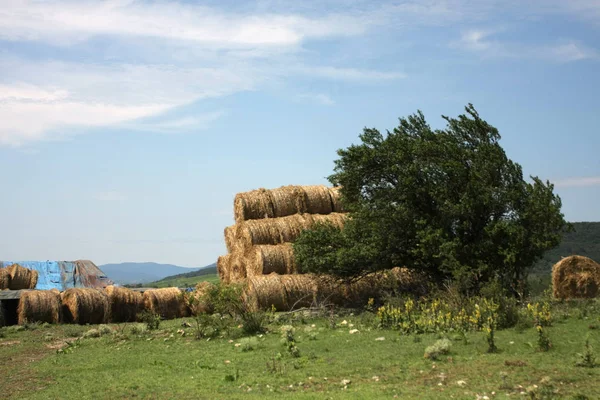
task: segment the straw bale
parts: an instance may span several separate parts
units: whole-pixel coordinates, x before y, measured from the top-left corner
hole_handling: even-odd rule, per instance
[[[9,265],[8,269],[10,273],[10,290],[34,289],[37,284],[38,276],[38,272],[21,266],[18,264],[14,264],[10,266]]]
[[[145,308],[159,315],[165,319],[172,319],[187,316],[188,312],[184,296],[180,289],[174,287],[170,288],[152,289],[143,293],[143,299]]]
[[[10,271],[6,268],[0,268],[0,290],[10,289],[10,284],[11,280]]]
[[[342,213],[346,211],[343,207],[341,201],[340,187],[331,187],[333,188],[329,188],[329,192],[332,204],[332,212],[338,213]]]
[[[275,217],[273,203],[270,190],[260,189],[237,194],[234,199],[234,217],[236,222],[240,222],[253,219],[271,218]]]
[[[70,322],[80,324],[96,324],[107,323],[110,318],[110,306],[109,299],[106,293],[99,289],[85,288],[71,288],[61,293],[62,308],[63,318],[66,322]]]
[[[309,216],[312,220],[310,224],[311,226],[320,223],[329,223],[338,228],[342,229],[347,218],[347,214],[337,213],[332,213],[327,215],[320,215],[316,214]]]
[[[273,274],[249,277],[247,283],[244,298],[249,308],[253,310],[268,310],[274,307],[279,311],[283,311],[288,310],[287,298],[285,290],[281,281],[281,275]]]
[[[274,217],[282,217],[297,214],[301,214],[307,212],[307,201],[306,194],[302,186],[288,185],[290,186],[284,186],[270,191],[273,204],[274,212]]]
[[[192,298],[190,302],[192,304],[191,309],[192,315],[197,315],[200,313],[212,313],[214,309],[213,304],[211,304],[207,296],[211,290],[215,289],[215,285],[207,281],[203,281],[198,283],[195,287],[195,289],[190,295]]]
[[[246,268],[247,258],[244,253],[240,252],[235,252],[237,253],[232,254],[230,260],[230,283],[234,283],[242,281],[246,278]]]
[[[575,255],[564,258],[554,265],[552,272],[553,293],[554,297],[563,299],[576,298],[590,298],[597,297],[600,293],[600,264],[589,258],[581,256]]]
[[[111,322],[133,322],[137,320],[137,314],[143,310],[143,298],[141,293],[127,288],[110,285],[104,289],[108,297],[110,308]]]
[[[59,323],[61,320],[61,302],[60,295],[53,291],[49,290],[32,290],[22,292],[19,301],[19,305],[17,310],[18,316],[18,324],[22,325],[26,323],[36,322]]]
[[[333,202],[330,194],[330,190],[327,186],[321,185],[316,185],[312,186],[304,186],[303,189],[305,193],[306,201],[306,212],[312,214],[330,214],[333,210]]]
[[[332,304],[337,305],[342,305],[346,303],[346,284],[334,277],[325,275],[313,276],[316,283],[316,288],[315,299],[317,304],[326,305]]]
[[[225,228],[224,231],[225,242],[228,253],[230,254],[234,252],[239,249],[240,243],[237,238],[239,225],[233,225]]]
[[[226,284],[230,283],[230,272],[231,254],[226,255],[220,256],[217,261],[217,272],[219,276],[220,282]]]
[[[314,275],[303,275],[281,275],[280,280],[286,295],[286,301],[289,309],[296,309],[302,307],[309,307],[313,305],[315,301],[315,297],[318,289],[318,285]]]
[[[273,272],[283,275],[286,274],[297,274],[298,270],[295,262],[292,245],[288,243],[277,245],[258,245],[253,247],[249,253],[246,265],[247,276],[269,274]]]

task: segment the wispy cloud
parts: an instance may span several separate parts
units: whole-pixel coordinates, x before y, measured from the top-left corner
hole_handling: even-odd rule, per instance
[[[600,175],[595,177],[578,177],[568,178],[556,180],[553,182],[556,187],[583,187],[600,186]]]
[[[304,93],[306,94],[301,94],[297,96],[301,100],[315,103],[326,106],[331,106],[335,105],[335,102],[331,97],[326,94],[320,93]]]

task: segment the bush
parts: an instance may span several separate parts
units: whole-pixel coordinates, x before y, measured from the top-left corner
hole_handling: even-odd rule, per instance
[[[131,326],[130,330],[131,334],[136,335],[141,335],[146,333],[148,329],[147,330],[147,325],[143,324],[139,323],[141,324],[135,324]]]
[[[255,337],[249,337],[247,338],[242,338],[240,341],[240,349],[242,352],[246,352],[256,350],[259,346],[259,342],[257,338]]]
[[[144,310],[143,312],[139,314],[139,320],[144,323],[145,323],[148,330],[156,330],[158,329],[160,325],[161,319],[160,315],[152,311],[148,310]]]
[[[90,329],[83,334],[83,338],[97,338],[101,336],[101,332],[97,329]]]
[[[106,325],[100,325],[98,328],[99,331],[101,335],[113,334],[113,330],[110,326]]]
[[[452,343],[446,338],[444,338],[435,342],[433,345],[429,346],[425,349],[424,357],[432,360],[436,360],[442,355],[448,354],[452,345]]]

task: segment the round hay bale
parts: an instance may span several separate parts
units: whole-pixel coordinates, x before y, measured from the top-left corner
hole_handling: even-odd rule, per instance
[[[13,290],[34,289],[37,284],[38,276],[38,271],[29,269],[23,267],[18,264],[14,264],[8,267],[10,275],[10,289]]]
[[[282,284],[285,291],[287,305],[289,310],[297,309],[301,307],[311,307],[315,302],[315,297],[318,289],[317,278],[313,275],[282,275],[280,278]]]
[[[234,283],[242,281],[247,278],[246,269],[247,258],[244,253],[238,252],[231,255],[230,262],[230,283]]]
[[[307,212],[307,201],[306,194],[302,186],[288,185],[290,186],[284,186],[270,191],[273,204],[274,212],[274,217],[283,217],[295,214],[302,214]]]
[[[248,257],[246,267],[247,276],[261,275],[265,274],[276,273],[282,275],[299,273],[295,262],[292,245],[288,243],[278,245],[257,245],[252,248]]]
[[[231,254],[227,254],[229,255],[219,256],[217,262],[217,272],[221,283],[226,284],[230,283],[230,276],[231,268],[230,270],[231,258]]]
[[[65,322],[80,324],[100,324],[107,323],[110,318],[110,305],[108,295],[101,290],[88,288],[71,288],[61,293],[62,308],[63,318]]]
[[[18,324],[22,325],[33,322],[60,323],[61,319],[61,302],[60,295],[51,290],[32,290],[22,292],[19,301],[19,305],[17,310],[18,316]]]
[[[256,219],[269,218],[275,217],[274,209],[270,191],[261,188],[261,189],[251,191],[237,194],[234,199],[234,218],[237,223],[248,220]]]
[[[329,191],[330,196],[332,204],[332,212],[339,213],[343,213],[347,211],[343,208],[341,201],[341,198],[340,187],[332,187],[328,189]]]
[[[323,215],[315,214],[310,216],[312,220],[309,226],[312,226],[318,223],[332,224],[334,226],[340,229],[342,229],[344,225],[347,218],[348,218],[347,214],[337,213],[332,213],[327,215]]]
[[[210,282],[204,281],[198,283],[195,287],[195,289],[190,295],[192,299],[190,299],[191,307],[190,306],[192,315],[197,315],[201,313],[212,313],[214,310],[213,304],[211,304],[207,296],[216,286]]]
[[[186,303],[182,291],[177,288],[173,287],[171,288],[151,289],[143,293],[143,300],[145,308],[159,315],[165,319],[173,319],[187,316],[188,312]]]
[[[587,257],[575,255],[564,258],[554,265],[552,271],[552,275],[553,293],[554,297],[562,299],[577,298],[592,298],[597,297],[600,293],[600,264]]]
[[[340,280],[330,276],[322,275],[314,277],[316,284],[315,301],[319,304],[326,304],[342,305],[347,302],[346,296],[345,283]]]
[[[273,274],[249,277],[245,288],[244,299],[248,307],[252,310],[270,310],[273,306],[278,311],[284,311],[288,309],[286,294],[285,290],[281,281],[281,275]]]
[[[6,290],[10,289],[11,278],[9,269],[7,268],[0,268],[0,290]]]
[[[141,293],[127,288],[110,285],[104,289],[106,294],[107,294],[110,306],[110,316],[112,322],[136,322],[138,313],[143,310],[143,299]]]
[[[306,212],[312,214],[330,214],[333,210],[333,204],[332,199],[330,194],[330,190],[327,186],[321,185],[317,185],[313,186],[304,186],[303,189],[306,195]]]
[[[237,237],[239,225],[233,225],[225,228],[224,231],[225,242],[227,250],[229,254],[239,250],[240,244]]]

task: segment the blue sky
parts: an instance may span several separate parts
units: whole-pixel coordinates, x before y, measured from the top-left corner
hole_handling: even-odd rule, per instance
[[[563,201],[563,211],[569,221],[600,221],[600,0],[469,1],[465,0],[365,1],[361,0],[289,1],[70,1],[3,0],[0,12],[0,177],[4,187],[0,210],[2,259],[90,259],[96,262],[152,261],[191,266],[205,266],[224,253],[223,228],[233,223],[233,198],[235,193],[261,187],[271,188],[289,184],[323,184],[331,172],[337,149],[354,143],[364,127],[393,130],[398,118],[422,110],[433,127],[443,128],[442,115],[457,116],[470,101],[483,118],[499,129],[508,155],[523,166],[525,173],[553,181]]]

